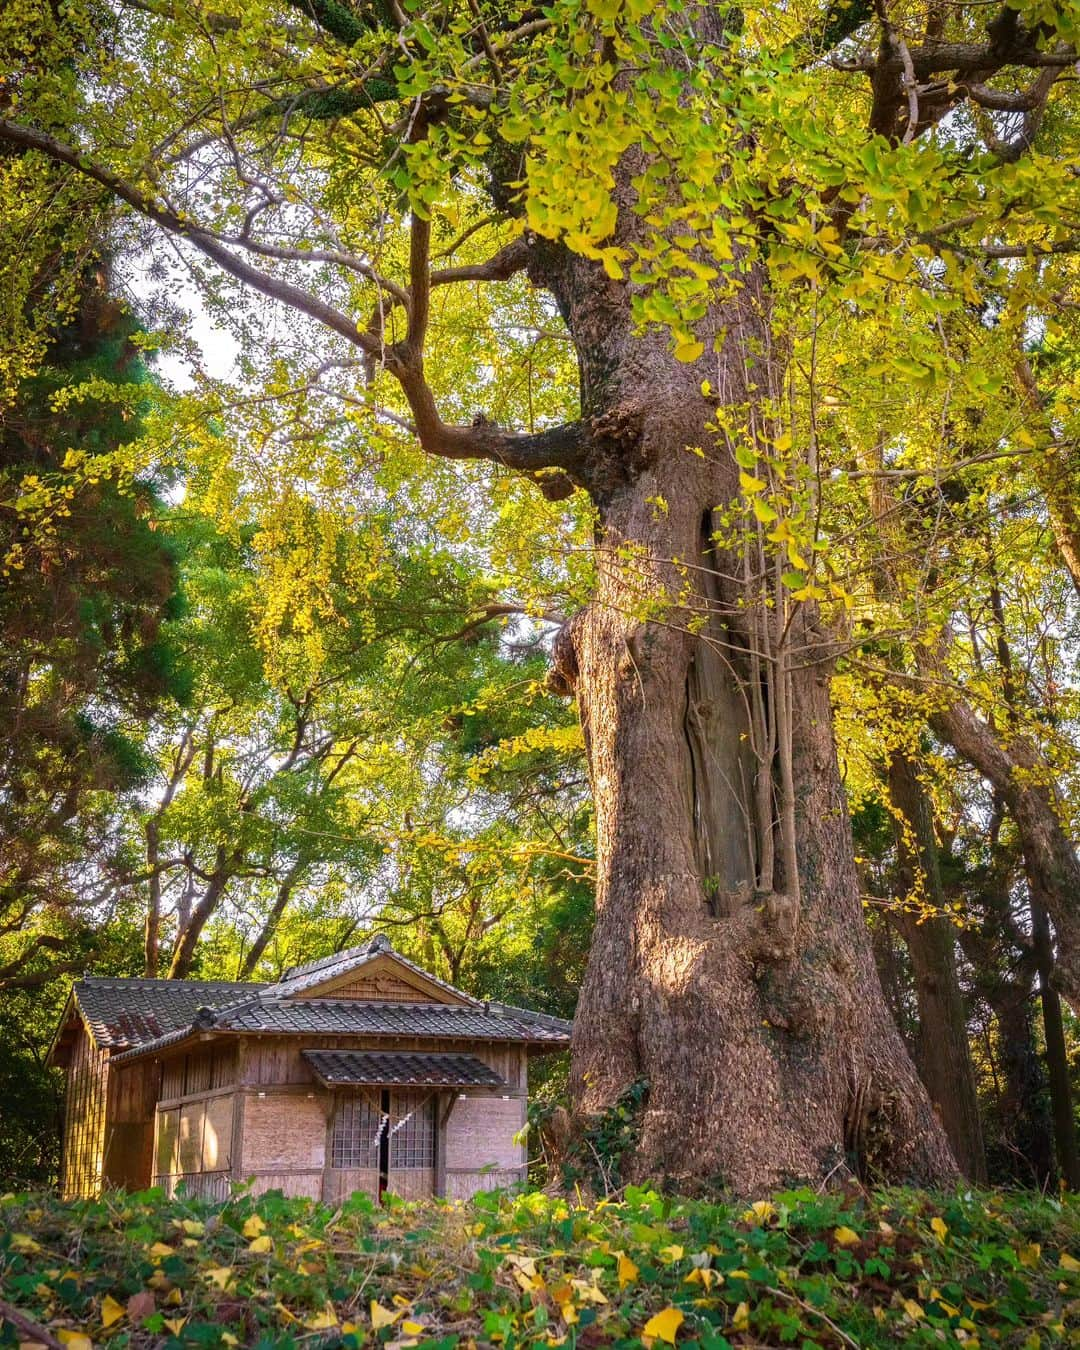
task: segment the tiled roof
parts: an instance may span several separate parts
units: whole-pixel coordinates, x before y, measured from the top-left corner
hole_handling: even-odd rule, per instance
[[[190,1026],[199,1007],[224,1005],[240,999],[249,999],[264,986],[252,983],[150,979],[115,979],[86,977],[74,983],[73,996],[98,1048],[121,1049],[156,1039],[179,1028]]]
[[[161,1050],[194,1034],[207,1032],[321,1036],[353,1035],[499,1041],[536,1044],[555,1050],[568,1046],[572,1027],[568,1021],[497,1004],[463,1007],[454,1005],[314,999],[281,1000],[270,996],[272,985],[253,998],[227,1004],[217,1010],[201,1009],[189,1024],[117,1055],[117,1061]]]
[[[275,997],[294,997],[362,967],[383,955],[391,956],[395,962],[419,976],[425,981],[474,1006],[480,1006],[478,1000],[433,975],[395,951],[384,936],[378,935],[367,943],[312,962],[290,968],[272,988]]]
[[[203,1023],[204,1027],[222,1030],[286,1034],[307,1033],[327,1035],[350,1034],[520,1041],[563,1041],[569,1036],[569,1023],[520,1010],[505,1009],[500,1005],[474,1006],[322,999],[278,1000],[267,990],[262,996],[224,1008]]]
[[[434,978],[395,953],[383,938],[361,947],[290,971],[276,984],[175,980],[85,978],[74,985],[73,998],[98,1047],[113,1050],[117,1060],[157,1051],[202,1032],[327,1036],[352,1035],[498,1041],[535,1044],[557,1049],[568,1045],[572,1024],[557,1018],[501,1004],[485,1004],[464,994],[467,1004],[414,1003],[306,997],[301,993],[376,956],[389,954],[427,979]]]
[[[476,1056],[463,1054],[304,1050],[303,1054],[319,1081],[329,1087],[340,1085],[398,1085],[436,1087],[459,1086],[504,1086],[505,1082],[498,1074]]]

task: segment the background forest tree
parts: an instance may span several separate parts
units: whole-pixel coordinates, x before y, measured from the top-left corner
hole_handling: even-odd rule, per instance
[[[572,1088],[582,1122],[648,1082],[631,1171],[758,1188],[794,1174],[948,1178],[955,1157],[971,1176],[1076,1177],[1068,1011],[1080,996],[1074,673],[1080,542],[1075,513],[1075,17],[1066,5],[700,7],[671,3],[367,7],[325,4],[70,6],[63,15],[22,0],[1,21],[16,80],[0,130],[24,200],[63,187],[119,204],[109,245],[132,269],[151,247],[150,292],[193,281],[242,354],[235,376],[202,373],[187,395],[150,398],[139,436],[57,467],[17,498],[33,538],[102,471],[179,473],[184,493],[161,517],[182,548],[188,610],[175,632],[195,671],[189,700],[166,699],[144,737],[156,788],[109,797],[118,815],[97,866],[143,937],[146,969],[257,971],[294,941],[339,944],[371,923],[400,925],[424,955],[475,981],[550,980],[563,931],[580,955],[588,928],[586,764],[595,814],[596,931],[578,1010]],[[11,407],[25,403],[43,329],[32,317],[10,326]],[[148,323],[173,329],[177,311],[150,298]],[[576,695],[580,742],[551,693]],[[561,968],[548,1005],[564,1008],[574,986]],[[25,293],[26,255],[14,253],[13,293]],[[536,690],[549,644],[549,694]]]

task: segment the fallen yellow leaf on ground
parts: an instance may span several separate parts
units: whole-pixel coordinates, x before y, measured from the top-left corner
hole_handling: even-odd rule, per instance
[[[110,1295],[106,1295],[101,1304],[101,1317],[103,1325],[106,1329],[125,1316],[125,1307]]]
[[[59,1329],[56,1334],[59,1341],[72,1350],[93,1350],[93,1343],[90,1337],[81,1332],[77,1332],[66,1329]]]
[[[372,1300],[370,1304],[370,1318],[373,1329],[377,1330],[394,1323],[403,1315],[401,1311],[393,1311],[384,1307],[376,1300]]]
[[[636,1281],[639,1274],[639,1267],[622,1252],[619,1251],[617,1271],[619,1287],[622,1289]]]
[[[674,1344],[678,1330],[684,1321],[684,1315],[679,1309],[669,1306],[656,1314],[647,1322],[643,1330],[643,1336],[662,1340],[670,1344]]]

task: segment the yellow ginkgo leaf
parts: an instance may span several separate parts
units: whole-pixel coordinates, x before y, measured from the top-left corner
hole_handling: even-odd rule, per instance
[[[125,1307],[110,1295],[106,1295],[101,1304],[101,1317],[103,1325],[106,1329],[125,1316]]]
[[[649,1319],[644,1328],[643,1332],[644,1336],[664,1341],[670,1344],[674,1344],[678,1330],[684,1320],[684,1315],[679,1309],[668,1306]]]
[[[856,1245],[860,1240],[858,1233],[849,1227],[845,1226],[840,1226],[834,1229],[833,1235],[834,1241],[840,1246],[844,1247]]]
[[[316,1331],[329,1330],[338,1326],[338,1319],[332,1308],[328,1307],[322,1311],[305,1320],[304,1325],[308,1330]]]
[[[172,1319],[164,1319],[163,1325],[169,1329],[178,1338],[187,1320],[186,1316]]]
[[[681,1245],[675,1244],[671,1244],[660,1249],[659,1253],[664,1259],[670,1263],[675,1263],[683,1259],[684,1253],[684,1249]]]
[[[925,1315],[924,1309],[916,1302],[910,1298],[903,1301],[903,1306],[907,1315],[911,1320],[916,1321],[922,1319]]]
[[[265,1229],[266,1225],[262,1218],[257,1214],[252,1214],[245,1222],[242,1229],[243,1236],[250,1238],[258,1237]]]
[[[568,1301],[560,1305],[560,1310],[563,1321],[569,1326],[578,1323],[579,1319],[578,1311],[576,1307],[573,1303]]]
[[[401,1330],[409,1336],[417,1336],[422,1334],[425,1329],[422,1324],[412,1320],[406,1319],[402,1321]]]
[[[40,1245],[29,1234],[16,1233],[11,1236],[10,1243],[11,1250],[20,1254],[33,1254],[41,1251]]]
[[[174,1255],[174,1249],[162,1242],[155,1242],[149,1249],[149,1256],[156,1261],[165,1259]]]
[[[229,1266],[210,1268],[205,1271],[207,1278],[220,1290],[225,1291],[233,1274],[233,1269]]]
[[[234,1347],[239,1346],[239,1341],[237,1337],[227,1332],[222,1332],[220,1338],[224,1343],[230,1347]]]
[[[370,1304],[370,1318],[373,1329],[377,1331],[382,1328],[394,1324],[402,1315],[401,1311],[393,1311],[384,1307],[376,1300],[372,1300]]]
[[[619,1287],[622,1289],[636,1281],[639,1274],[639,1267],[629,1258],[623,1252],[619,1252],[617,1271]]]
[[[203,1223],[199,1221],[188,1219],[182,1220],[183,1231],[190,1237],[196,1238],[203,1236],[205,1232],[205,1228]]]
[[[940,1242],[944,1242],[949,1230],[944,1221],[939,1216],[934,1216],[930,1222],[931,1229]]]
[[[692,338],[684,338],[677,343],[674,353],[676,360],[685,363],[690,363],[699,359],[704,352],[704,343]]]
[[[273,1248],[273,1240],[267,1235],[263,1235],[253,1239],[249,1244],[248,1251],[257,1254],[263,1254],[272,1252]]]
[[[1062,1252],[1059,1258],[1059,1266],[1063,1269],[1072,1272],[1080,1271],[1080,1261],[1068,1253]]]
[[[1041,1256],[1041,1245],[1037,1243],[1032,1243],[1020,1247],[1017,1254],[1021,1264],[1027,1267],[1033,1267],[1038,1264]]]
[[[746,1330],[749,1324],[749,1304],[745,1301],[738,1304],[732,1319],[732,1325],[735,1330],[740,1332]]]
[[[93,1343],[90,1337],[83,1333],[60,1328],[56,1333],[58,1341],[74,1350],[93,1350]]]
[[[753,1203],[748,1210],[743,1213],[742,1218],[744,1222],[757,1222],[763,1224],[777,1215],[777,1207],[769,1200],[760,1200]]]

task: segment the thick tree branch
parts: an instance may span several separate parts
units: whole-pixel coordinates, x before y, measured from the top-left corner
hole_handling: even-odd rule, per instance
[[[409,266],[410,282],[408,308],[409,318],[406,341],[415,352],[422,352],[430,314],[430,293],[431,283],[429,263],[431,228],[430,218],[421,218],[414,210],[410,225],[410,253]]]
[[[1033,69],[1052,67],[1064,69],[1075,64],[1078,58],[1076,51],[1043,52],[1029,45],[1020,44],[1002,54],[997,54],[993,45],[976,43],[928,44],[910,51],[912,67],[918,79],[927,79],[935,75],[950,73],[961,76],[983,72],[992,73],[1009,66]],[[832,63],[836,69],[847,72],[872,74],[882,72],[901,76],[904,71],[904,60],[899,52],[884,57],[865,51],[852,58],[834,58]]]
[[[347,316],[321,300],[289,282],[261,271],[234,254],[212,234],[186,218],[167,202],[156,200],[111,170],[71,147],[44,133],[0,118],[0,141],[40,152],[56,162],[66,164],[95,181],[143,215],[168,231],[186,240],[225,271],[256,291],[309,316],[363,350],[377,355],[378,345]]]
[[[434,287],[462,282],[506,280],[525,268],[528,258],[529,246],[525,239],[517,238],[485,262],[449,268],[435,269],[430,276],[430,285]]]
[[[216,235],[189,219],[169,203],[153,197],[112,170],[44,132],[0,118],[0,142],[41,153],[84,174],[168,232],[186,240],[217,265],[255,291],[299,311],[338,334],[376,360],[384,359],[386,369],[400,381],[413,415],[416,433],[425,452],[451,459],[484,459],[529,472],[553,467],[572,471],[580,467],[588,437],[584,423],[574,422],[536,433],[513,433],[481,420],[471,427],[446,425],[439,416],[433,395],[424,378],[421,353],[411,340],[385,351],[380,337],[360,328],[349,316],[290,282],[261,271],[226,247]],[[420,245],[413,252],[413,262],[419,266]],[[427,279],[421,281],[421,291],[426,291]],[[426,325],[426,298],[422,318]]]

